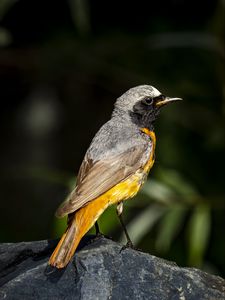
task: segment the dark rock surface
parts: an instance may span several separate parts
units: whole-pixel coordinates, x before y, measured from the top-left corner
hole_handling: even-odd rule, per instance
[[[103,238],[101,238],[87,245],[87,239],[83,241],[79,251],[75,255],[73,260],[64,270],[58,270],[50,268],[47,264],[48,259],[52,251],[56,244],[56,241],[48,241],[26,242],[15,244],[0,244],[0,299],[80,299],[84,300],[107,299],[155,299],[159,300],[170,299],[178,299],[182,300],[189,299],[225,299],[225,282],[222,278],[208,274],[196,269],[186,268],[180,268],[175,264],[147,254],[129,249],[120,252],[121,246],[113,241]]]

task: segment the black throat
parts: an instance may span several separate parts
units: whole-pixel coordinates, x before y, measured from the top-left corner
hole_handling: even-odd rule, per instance
[[[141,114],[136,112],[130,111],[129,114],[132,122],[140,128],[146,128],[152,131],[154,130],[154,123],[157,118],[159,114],[159,110],[148,110],[150,111],[146,111]]]

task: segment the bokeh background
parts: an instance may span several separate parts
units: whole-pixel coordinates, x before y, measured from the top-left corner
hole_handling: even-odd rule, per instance
[[[188,1],[104,1],[78,0],[58,1],[0,0],[0,97],[1,101],[0,120],[0,203],[0,242],[13,242],[53,238],[62,234],[66,220],[57,221],[54,217],[54,211],[74,184],[79,167],[85,152],[93,136],[102,124],[109,118],[116,98],[131,87],[141,84],[151,84],[167,95],[181,97],[185,101],[167,107],[162,113],[156,125],[157,142],[156,163],[142,192],[134,199],[126,203],[124,215],[130,234],[136,246],[155,255],[176,261],[180,266],[196,266],[214,274],[225,275],[225,235],[224,158],[224,10],[224,0]],[[115,207],[106,210],[100,221],[101,231],[124,243],[124,237],[115,213]]]

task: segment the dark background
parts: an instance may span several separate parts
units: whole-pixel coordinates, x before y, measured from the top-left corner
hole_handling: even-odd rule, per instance
[[[54,211],[73,185],[84,154],[93,136],[102,124],[109,118],[116,98],[131,87],[141,84],[151,84],[165,94],[171,96],[182,97],[185,101],[167,107],[162,113],[156,125],[157,142],[156,163],[142,192],[134,199],[126,203],[125,217],[129,232],[136,246],[147,252],[176,261],[179,265],[199,267],[211,273],[225,275],[225,264],[224,260],[225,246],[224,231],[225,227],[224,182],[224,39],[224,1],[205,1],[83,1],[79,0],[59,1],[0,0],[0,97],[1,101],[0,120],[1,145],[0,150],[0,190],[1,212],[0,242],[4,242],[52,238],[60,235],[65,225],[65,219],[61,222],[54,219]],[[115,239],[123,241],[123,236],[115,214],[115,208],[110,208],[100,219],[101,230]]]

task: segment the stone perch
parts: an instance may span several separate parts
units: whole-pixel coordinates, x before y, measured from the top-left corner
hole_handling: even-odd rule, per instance
[[[96,239],[89,243],[90,237],[83,239],[78,252],[75,255],[71,263],[65,269],[59,270],[50,268],[47,263],[50,255],[55,246],[57,241],[43,241],[15,243],[6,243],[0,245],[0,299],[20,300],[33,299],[76,299],[88,300],[103,299],[114,299],[118,300],[122,299],[148,299],[161,300],[168,299],[193,300],[208,299],[213,300],[218,299],[225,300],[225,282],[222,278],[208,274],[197,269],[189,268],[180,268],[174,263],[155,257],[151,255],[130,249],[126,249],[121,252],[121,245],[103,237]]]

